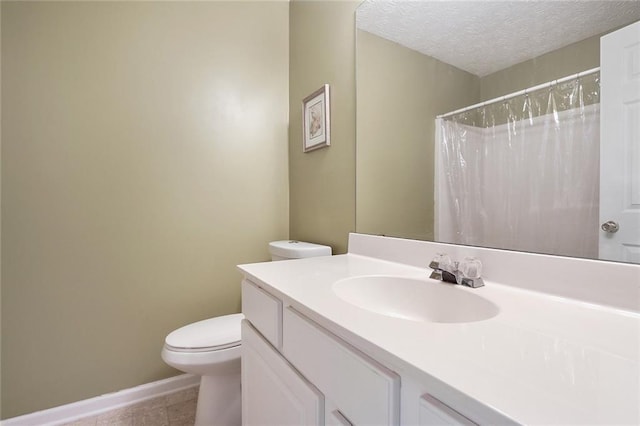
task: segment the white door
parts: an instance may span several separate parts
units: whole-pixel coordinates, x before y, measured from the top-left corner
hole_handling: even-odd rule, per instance
[[[600,222],[602,228],[600,232],[599,255],[601,259],[632,262],[640,262],[640,21],[601,38],[601,102],[600,175]]]
[[[324,399],[321,393],[294,370],[290,364],[266,342],[245,319],[242,326],[242,424],[249,426],[318,426],[323,424],[324,408]]]

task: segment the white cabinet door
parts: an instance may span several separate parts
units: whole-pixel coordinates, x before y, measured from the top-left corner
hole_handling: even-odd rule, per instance
[[[324,403],[322,394],[295,371],[289,363],[266,342],[250,324],[246,319],[242,324],[242,423],[246,426],[281,426],[290,425],[295,426],[320,425],[324,424]]]
[[[600,199],[600,220],[602,224],[611,222],[607,227],[610,232],[600,229],[600,259],[634,262],[640,262],[640,180],[640,21],[601,37],[601,137],[600,162],[601,166]]]

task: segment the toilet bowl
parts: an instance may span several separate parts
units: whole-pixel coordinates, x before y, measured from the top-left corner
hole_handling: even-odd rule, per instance
[[[168,365],[185,372],[201,376],[196,412],[195,426],[227,425],[232,426],[241,425],[240,359],[240,326],[244,314],[233,314],[209,319],[190,324],[174,331],[167,336],[161,354],[162,358]]]
[[[241,424],[240,356],[241,352],[241,325],[244,315],[240,313],[212,318],[187,325],[174,331],[167,335],[161,354],[163,360],[169,365],[184,372],[199,375],[201,379],[196,411],[195,426],[236,426]],[[331,255],[331,247],[314,244],[287,240],[269,243],[272,260],[282,260]]]

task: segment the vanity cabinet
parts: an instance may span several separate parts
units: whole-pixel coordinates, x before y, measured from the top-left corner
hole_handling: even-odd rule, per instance
[[[401,425],[410,426],[458,425],[583,424],[640,424],[638,385],[631,379],[640,369],[640,358],[637,350],[640,306],[625,302],[637,293],[638,266],[620,265],[607,269],[621,293],[614,297],[594,281],[601,276],[603,266],[581,259],[571,259],[374,236],[351,234],[348,254],[287,261],[254,263],[238,266],[243,275],[243,310],[252,329],[288,369],[320,397],[315,406],[318,424],[337,426]],[[486,264],[488,273],[485,287],[473,289],[428,280],[423,261],[449,251],[457,259],[478,255]],[[498,311],[493,317],[475,316],[480,298]],[[245,425],[262,426],[252,418],[256,406],[248,402]],[[587,297],[570,285],[576,276],[593,295]],[[254,384],[254,374],[244,374],[245,399]],[[552,286],[561,286],[553,295],[545,293]],[[285,418],[270,424],[286,424],[292,420]],[[522,270],[531,271],[532,276],[522,277]],[[277,370],[276,366],[261,366],[265,370]],[[552,278],[542,272],[553,270]],[[479,311],[487,314],[486,304]]]
[[[242,388],[243,424],[247,426],[280,425],[316,425],[339,426],[362,425],[395,425],[406,424],[426,426],[437,425],[471,425],[476,424],[424,391],[424,387],[409,379],[401,389],[401,376],[394,371],[330,332],[283,299],[275,296],[255,283],[245,279],[242,284],[244,321],[242,327]],[[401,405],[401,394],[404,401]]]

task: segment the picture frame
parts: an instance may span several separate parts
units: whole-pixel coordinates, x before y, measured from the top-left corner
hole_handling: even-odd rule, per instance
[[[302,100],[303,134],[303,152],[309,152],[321,148],[330,146],[330,91],[329,84],[324,84],[323,86]]]

